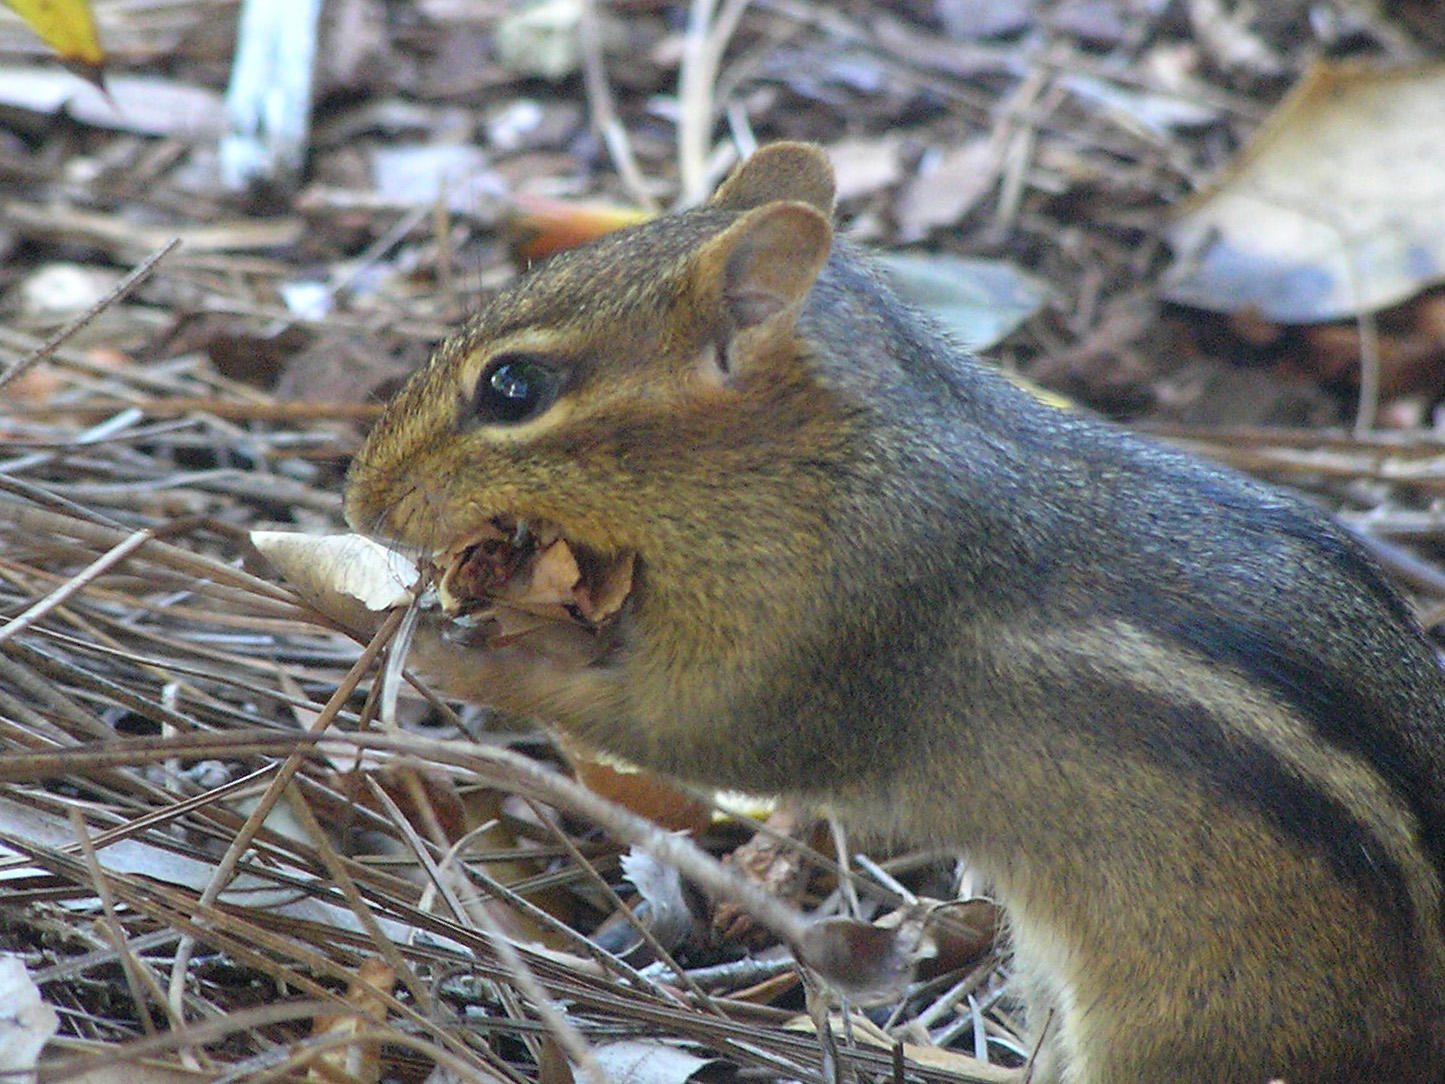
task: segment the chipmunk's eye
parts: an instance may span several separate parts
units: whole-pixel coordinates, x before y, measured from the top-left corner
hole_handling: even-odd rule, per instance
[[[516,424],[527,420],[542,412],[554,402],[560,388],[560,378],[553,367],[536,355],[524,353],[505,353],[494,358],[483,372],[476,386],[472,407],[475,420],[484,424]]]

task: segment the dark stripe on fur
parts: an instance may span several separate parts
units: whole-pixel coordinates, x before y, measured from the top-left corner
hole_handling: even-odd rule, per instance
[[[1184,779],[1200,779],[1212,788],[1216,800],[1259,817],[1302,848],[1322,854],[1344,879],[1358,886],[1377,914],[1399,924],[1406,943],[1413,924],[1414,910],[1403,871],[1366,824],[1311,779],[1299,776],[1265,744],[1221,727],[1219,719],[1201,705],[1166,700],[1148,689],[1116,686],[1083,708],[1096,741],[1119,744],[1121,757],[1139,757],[1138,742],[1147,747],[1147,760],[1163,764]]]

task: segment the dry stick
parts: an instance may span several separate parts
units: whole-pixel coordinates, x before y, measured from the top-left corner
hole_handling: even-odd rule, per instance
[[[1366,434],[1375,427],[1379,408],[1381,380],[1381,365],[1378,329],[1375,314],[1364,302],[1362,276],[1359,264],[1358,246],[1351,244],[1346,246],[1346,257],[1351,289],[1355,300],[1357,325],[1360,342],[1360,381],[1354,430],[1357,435]]]
[[[155,537],[153,529],[145,529],[135,533],[100,557],[65,583],[0,628],[0,645],[61,604],[87,584],[117,564],[141,546]]]
[[[377,800],[392,816],[396,828],[410,847],[417,861],[431,883],[417,904],[417,910],[429,909],[432,890],[436,892],[452,915],[452,921],[458,926],[472,928],[479,924],[472,922],[472,912],[454,891],[442,869],[432,859],[427,846],[390,796],[370,777],[365,780]],[[514,992],[499,986],[498,995],[511,1019],[520,1021],[524,1015],[515,1004]],[[540,1060],[541,1055],[534,1037],[521,1031],[518,1037],[534,1058]],[[470,833],[463,836],[452,849],[439,847],[445,854],[444,862],[451,867],[457,852],[470,837]],[[440,986],[440,978],[434,983]]]
[[[841,823],[835,815],[830,814],[825,818],[838,858],[838,864],[842,872],[839,881],[839,888],[849,917],[857,919],[863,914],[857,891],[855,875],[850,868],[850,855],[847,836]]]
[[[500,925],[485,906],[473,913],[502,965],[507,969],[520,992],[542,1019],[549,1032],[567,1054],[583,1071],[592,1084],[608,1084],[608,1079],[586,1040],[553,1000],[507,937]]]
[[[238,401],[215,398],[181,397],[147,398],[128,400],[99,397],[88,402],[62,405],[42,404],[10,404],[11,412],[31,418],[107,416],[123,410],[136,410],[149,418],[169,418],[201,413],[225,420],[240,421],[270,421],[302,425],[314,421],[370,421],[380,416],[385,404],[373,403],[333,403]]]
[[[180,238],[174,238],[148,257],[108,293],[91,306],[86,311],[56,332],[51,338],[0,375],[0,388],[9,383],[45,360],[69,338],[88,324],[109,307],[130,293],[148,278],[164,258],[181,244]]]
[[[30,701],[33,706],[48,708],[57,721],[53,731],[50,726],[45,726],[42,732],[48,734],[61,733],[68,739],[77,731],[95,740],[107,740],[114,735],[114,730],[68,695],[52,680],[38,673],[26,662],[10,658],[6,651],[0,650],[0,677]],[[23,655],[23,645],[11,645],[10,651],[21,649],[17,654]]]
[[[685,1004],[677,993],[647,977],[626,962],[490,876],[480,867],[483,862],[463,870],[463,875],[478,882],[486,891],[541,927],[573,943],[576,949],[597,964],[601,972],[609,972],[641,990],[647,990],[660,1000]],[[471,911],[446,880],[450,868],[462,866],[460,855],[474,836],[489,829],[489,822],[472,829],[450,846],[442,849],[442,856],[438,862],[426,851],[424,843],[389,794],[368,777],[367,782],[374,798],[394,817],[395,825],[412,848],[417,860],[459,925],[464,925]]]
[[[45,507],[73,516],[76,520],[88,524],[95,524],[109,529],[117,535],[123,535],[128,529],[124,524],[86,505],[80,504],[45,488],[4,472],[0,470],[0,492],[9,492],[41,507]],[[17,521],[16,526],[25,526]]]
[[[530,1003],[560,1047],[583,1069],[594,1084],[607,1084],[607,1079],[586,1040],[553,1000],[514,947],[501,927],[485,906],[467,910],[446,886],[441,870],[433,863],[422,842],[413,832],[407,831],[415,854],[440,892],[459,923],[465,918],[473,919],[488,939],[502,964],[506,967],[517,987]],[[375,792],[401,824],[404,820],[400,810],[385,792],[378,788]]]
[[[813,923],[775,897],[717,861],[692,842],[667,833],[651,822],[519,753],[465,742],[376,733],[334,732],[323,735],[316,724],[299,734],[193,733],[166,738],[123,739],[100,746],[54,751],[7,751],[0,761],[0,781],[35,781],[88,769],[146,763],[161,755],[189,757],[257,755],[287,755],[294,760],[330,743],[391,752],[460,768],[488,783],[526,788],[529,793],[555,807],[594,821],[623,843],[640,847],[714,894],[737,903],[784,941],[795,945],[802,941]],[[376,658],[377,638],[373,640],[317,720],[318,724],[335,712],[331,705],[353,689],[358,671]],[[392,633],[398,612],[392,611],[378,636]]]
[[[0,776],[12,779],[29,779],[71,770],[86,760],[114,765],[143,762],[166,750],[188,755],[199,749],[230,755],[246,752],[295,752],[297,746],[331,743],[342,737],[364,746],[392,749],[412,749],[439,763],[456,763],[474,771],[493,760],[492,768],[526,759],[515,754],[472,756],[457,753],[470,747],[465,742],[406,742],[389,735],[307,735],[294,740],[278,735],[260,743],[240,735],[205,735],[203,740],[178,739],[169,750],[165,741],[153,738],[118,742],[98,754],[49,756],[20,754],[20,760],[0,759]],[[216,940],[216,947],[281,978],[281,973],[270,970],[262,952],[289,954],[301,964],[328,976],[337,973],[319,956],[256,927],[248,927],[246,941],[235,940],[212,922],[229,917],[213,908],[201,908],[180,892],[120,877],[115,880],[117,895],[129,906],[196,936],[202,936],[202,922]],[[999,1082],[1009,1078],[981,1066],[975,1070],[952,1074],[953,1080]],[[387,999],[391,1009],[418,1028],[430,1029],[430,1022],[421,1019],[408,1005]],[[283,980],[306,992],[314,986],[299,973],[286,971]],[[50,866],[57,856],[39,854],[19,840],[6,840]],[[772,1057],[743,1040],[735,1040],[756,1056]],[[173,1036],[172,1047],[190,1039],[189,1035]],[[437,1036],[451,1048],[444,1031]],[[577,784],[562,780],[563,784],[577,789]],[[749,891],[761,894],[761,890],[749,885]],[[604,807],[611,804],[592,797]]]
[[[288,805],[288,811],[300,821],[302,827],[311,838],[317,855],[326,869],[335,887],[340,890],[361,925],[386,963],[415,998],[421,1012],[430,1015],[434,1010],[432,994],[386,935],[337,852],[327,838],[326,833],[303,795],[289,780],[285,791],[291,794],[292,800]]]
[[[325,997],[329,995],[322,979],[352,981],[355,972],[323,953],[319,947],[276,933],[214,907],[202,907],[179,890],[118,876],[113,879],[115,891],[129,906],[195,938],[204,935],[217,950],[271,976],[279,985]],[[474,1053],[460,1037],[453,1037],[437,1028],[412,1005],[399,1000],[388,991],[375,990],[379,1000],[410,1027],[417,1030],[430,1029],[441,1043],[460,1054]],[[480,1056],[503,1076],[508,1076],[505,1065],[483,1049]],[[330,995],[332,1007],[346,1004],[340,994]],[[295,968],[278,961],[287,957],[297,962]]]
[[[146,994],[156,995],[161,1004],[166,1004],[163,994],[153,975],[138,961],[131,949],[124,930],[116,912],[115,903],[81,810],[71,807],[70,818],[83,858],[102,906],[103,916],[101,926],[116,952],[144,1032],[150,1037],[158,1033]],[[172,1026],[182,1022],[173,1018]]]
[[[392,248],[401,243],[412,230],[433,212],[431,204],[420,204],[402,214],[397,221],[358,256],[349,261],[345,271],[326,283],[323,291],[326,302],[332,302],[344,291],[348,289]],[[263,337],[273,339],[305,320],[311,318],[312,314],[298,311],[289,317],[278,319],[264,329]]]
[[[579,32],[582,52],[584,80],[593,123],[602,135],[619,175],[635,201],[651,213],[658,210],[657,203],[650,193],[644,176],[634,157],[626,130],[616,115],[613,97],[607,80],[602,53],[601,32],[596,13],[595,0],[582,0]]]
[[[690,5],[679,72],[678,105],[678,155],[681,186],[681,201],[685,206],[701,201],[706,186],[705,167],[712,109],[712,78],[704,78],[706,39],[714,11],[714,0],[694,0]]]
[[[801,915],[737,873],[726,868],[692,842],[670,834],[641,817],[521,755],[505,750],[429,739],[371,743],[383,735],[339,734],[334,736],[369,747],[388,748],[463,767],[482,778],[522,785],[547,803],[594,821],[623,843],[640,847],[714,894],[735,901],[787,943],[800,944],[811,924]]]
[[[614,911],[622,916],[643,940],[654,954],[692,994],[699,1005],[715,1016],[721,1017],[725,1015],[715,1002],[678,963],[645,922],[625,904],[615,890],[586,858],[561,828],[550,819],[542,815],[535,802],[528,800],[528,805],[553,838],[566,850],[570,859],[602,894]]]
[[[459,922],[464,916],[473,920],[488,939],[502,964],[508,969],[518,989],[528,1000],[560,1047],[583,1069],[593,1084],[607,1084],[607,1079],[586,1040],[552,999],[530,968],[516,951],[499,924],[484,904],[474,910],[461,908],[459,900],[446,889],[440,871],[431,861],[420,839],[413,836],[413,849],[418,858],[426,867]],[[393,801],[378,788],[379,792],[399,823],[404,819]]]
[[[155,560],[174,570],[192,574],[197,578],[236,588],[274,600],[294,605],[297,599],[294,593],[224,562],[159,540],[151,540],[151,549]],[[15,528],[24,531],[35,531],[42,535],[59,535],[98,545],[119,545],[130,532],[123,528],[48,510],[28,503],[15,507],[7,501],[0,501],[0,520],[8,519]],[[0,479],[0,489],[4,489],[16,479]],[[144,533],[158,536],[166,528],[157,528]],[[0,636],[10,636],[8,624],[0,632]]]
[[[244,1081],[248,1084],[262,1084],[270,1079],[297,1080],[296,1069],[307,1068],[306,1080],[355,1080],[359,1078],[336,1072],[326,1072],[317,1062],[318,1056],[331,1049],[397,1046],[417,1051],[448,1072],[434,1075],[447,1080],[453,1079],[481,1084],[510,1084],[507,1078],[499,1074],[487,1075],[478,1067],[469,1064],[443,1048],[387,1026],[363,1022],[353,1031],[319,1034],[295,1041],[282,1052],[286,1060],[281,1063],[273,1053],[266,1060],[277,1062],[267,1066],[264,1072],[258,1069],[259,1058],[252,1058],[235,1065],[225,1072],[208,1079],[208,1084],[231,1084]],[[337,1015],[333,1007],[327,1015]]]
[[[1053,66],[1045,62],[1033,66],[1026,76],[1005,100],[999,112],[994,133],[990,138],[990,152],[999,193],[993,221],[989,227],[997,237],[1004,238],[1016,220],[1028,180],[1029,169],[1037,139],[1037,127],[1031,122],[1030,113],[1055,73]]]
[[[163,397],[175,391],[175,380],[167,373],[158,376],[142,366],[116,366],[113,361],[95,359],[84,353],[62,345],[52,350],[49,356],[57,365],[100,381],[107,381],[122,385],[122,390],[116,392],[118,398],[111,400],[111,412],[117,409],[114,404],[119,402],[122,409],[134,405],[128,394],[139,395],[143,392]],[[5,325],[0,325],[0,348],[15,352],[31,352],[42,348],[43,343],[35,337]],[[69,416],[70,406],[11,403],[6,408],[18,413],[38,412],[43,415]],[[84,414],[86,407],[77,405],[76,409]]]
[[[1336,240],[1345,266],[1345,277],[1354,306],[1360,342],[1360,382],[1356,418],[1351,431],[1357,440],[1368,437],[1375,426],[1378,413],[1381,375],[1378,330],[1374,312],[1364,298],[1365,276],[1362,271],[1358,239],[1345,217],[1334,208],[1298,198],[1286,193],[1272,192],[1256,184],[1245,189],[1249,195],[1294,213],[1301,214],[1330,231]]]
[[[467,922],[469,911],[453,889],[442,869],[432,858],[428,846],[391,796],[369,775],[364,780],[373,798],[392,819],[394,826],[411,849],[418,864],[456,923],[461,926]],[[437,847],[444,853],[443,864],[451,865],[457,849],[471,836],[469,832],[453,848]],[[417,909],[430,908],[430,895],[424,895]]]
[[[303,753],[298,748],[277,768],[275,776],[218,864],[215,874],[201,895],[199,906],[211,907],[234,875],[243,855],[302,763]],[[305,733],[304,738],[315,740],[330,723],[374,663],[402,619],[402,611],[392,611],[382,624],[377,634],[363,651]],[[188,936],[178,945],[172,968],[169,997],[174,1006],[181,1007],[188,961],[195,945],[195,938]],[[175,738],[167,738],[167,745],[175,746]]]
[[[318,999],[306,1001],[292,1001],[238,1010],[216,1020],[187,1026],[182,1036],[169,1032],[123,1044],[108,1044],[101,1054],[80,1054],[41,1065],[36,1074],[41,1082],[58,1082],[97,1073],[115,1074],[117,1065],[128,1063],[170,1052],[175,1047],[178,1037],[187,1039],[196,1045],[220,1041],[233,1034],[251,1032],[274,1024],[314,1019],[317,1014],[336,1011],[335,1002]]]
[[[693,0],[689,12],[679,76],[678,154],[682,205],[691,206],[703,201],[711,184],[707,166],[714,113],[713,90],[723,53],[750,0],[725,0],[722,10],[714,20],[714,0]]]
[[[384,734],[321,733],[315,725],[305,734],[259,738],[249,735],[186,735],[177,738],[116,742],[103,749],[52,753],[13,753],[0,760],[0,779],[29,779],[73,771],[82,764],[109,766],[151,760],[158,754],[182,755],[278,752],[289,755],[284,771],[316,744],[347,742],[365,748],[386,749],[466,769],[482,780],[518,788],[555,806],[583,816],[606,828],[617,839],[648,851],[716,896],[735,901],[794,948],[799,957],[825,974],[835,970],[815,958],[819,947],[814,924],[734,871],[728,870],[694,844],[664,832],[655,825],[521,755],[506,750],[479,748],[472,744]],[[509,968],[514,948],[493,938],[499,959]],[[373,654],[381,638],[394,632],[394,612],[367,650]],[[363,657],[349,678],[372,660]],[[531,999],[533,992],[519,979],[522,992]],[[247,825],[254,831],[256,815]]]

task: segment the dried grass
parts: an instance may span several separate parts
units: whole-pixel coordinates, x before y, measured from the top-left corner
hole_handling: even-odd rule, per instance
[[[386,730],[376,723],[374,681],[383,640],[364,647],[325,627],[268,577],[247,542],[246,528],[290,520],[339,523],[339,464],[353,436],[181,366],[137,381],[134,371],[68,374],[45,408],[7,413],[0,478],[0,808],[1,946],[22,955],[63,1024],[42,1077],[58,1080],[125,1063],[157,1079],[312,1080],[326,1048],[379,1051],[378,1079],[420,1079],[437,1066],[461,1080],[533,1080],[555,1039],[583,1067],[588,1046],[621,1037],[663,1036],[692,1042],[768,1079],[819,1079],[817,1038],[775,1026],[793,1014],[729,997],[755,974],[745,967],[708,997],[660,974],[643,975],[529,903],[560,887],[592,898],[595,881],[617,882],[614,852],[585,821],[543,812],[515,827],[520,844],[467,846],[454,836],[453,797],[482,778],[537,810],[575,803],[558,773],[498,748]],[[890,1051],[855,1045],[843,1061],[874,1078],[894,1072]],[[392,979],[358,1005],[358,968],[379,959]],[[518,855],[532,859],[537,872],[504,888],[491,874],[517,868]],[[966,1079],[949,1068],[909,1063],[910,1080]],[[341,1037],[324,1023],[329,1015],[365,1024]],[[515,937],[517,918],[555,948]],[[425,703],[412,694],[402,713],[416,719]]]

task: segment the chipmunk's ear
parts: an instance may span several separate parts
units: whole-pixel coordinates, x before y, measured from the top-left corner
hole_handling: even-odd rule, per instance
[[[721,185],[709,205],[721,209],[745,211],[776,201],[795,201],[808,204],[826,216],[832,217],[836,191],[834,175],[829,159],[817,145],[798,142],[779,142],[762,147],[736,169]]]
[[[689,271],[692,300],[704,323],[716,326],[715,339],[725,347],[737,334],[755,329],[781,331],[789,327],[829,254],[833,233],[828,217],[806,202],[771,202],[750,211],[705,243],[693,258]],[[718,359],[726,371],[726,358]]]

